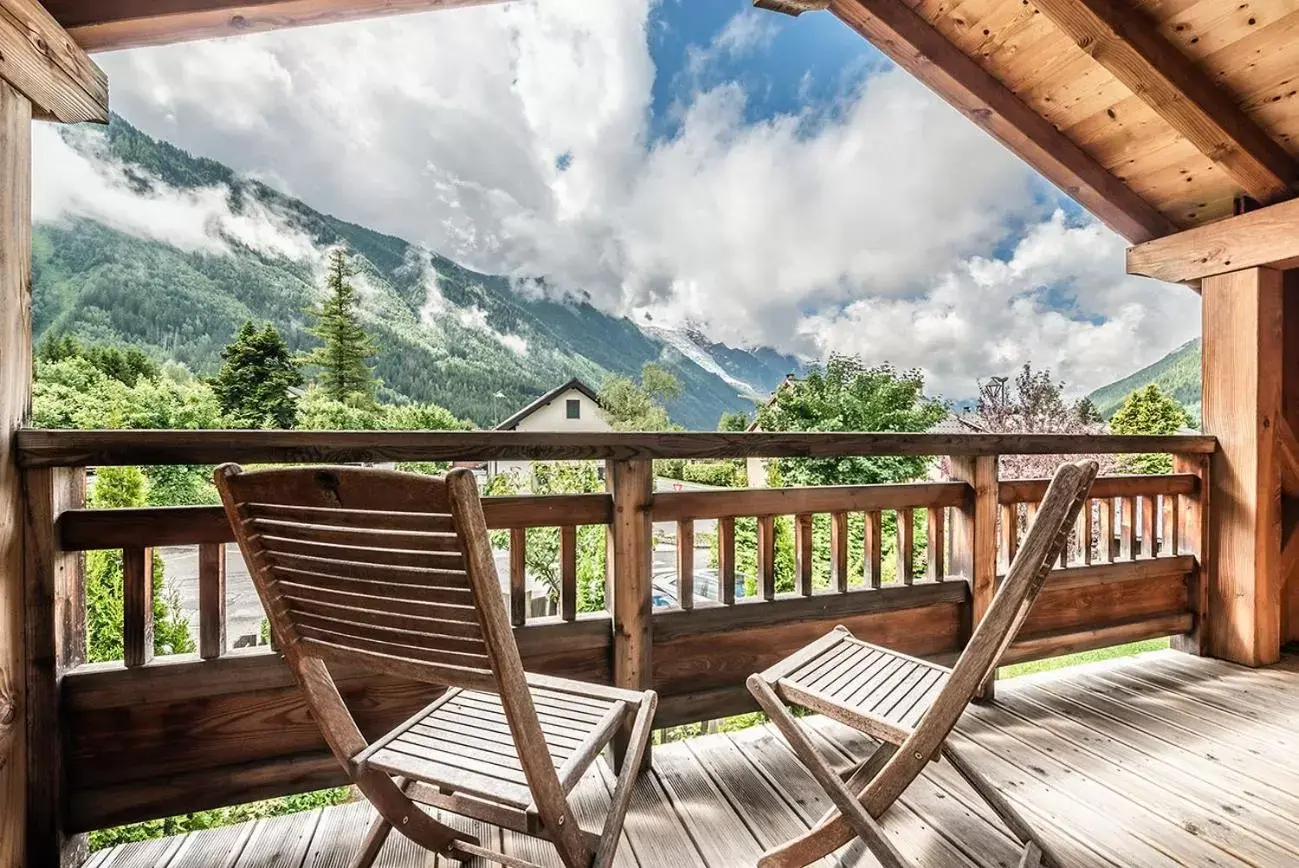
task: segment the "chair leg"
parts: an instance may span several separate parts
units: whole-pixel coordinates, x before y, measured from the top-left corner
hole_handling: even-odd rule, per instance
[[[641,770],[642,761],[652,733],[652,724],[657,702],[657,694],[649,693],[642,702],[629,735],[626,755],[614,790],[610,807],[603,828],[600,842],[593,859],[591,868],[608,868],[612,863],[621,838],[623,825],[630,802],[635,782]]]
[[[958,773],[995,812],[1019,841],[1025,845],[1025,850],[1020,862],[1021,868],[1035,868],[1039,865],[1049,868],[1064,868],[1065,863],[1037,833],[991,782],[986,779],[957,748],[952,745],[949,739],[942,748],[942,753]]]
[[[822,858],[850,841],[854,831],[885,868],[906,868],[906,861],[889,840],[876,819],[866,812],[857,797],[823,759],[795,719],[765,680],[755,674],[748,679],[748,686],[757,701],[783,735],[796,755],[825,791],[840,812],[838,816],[797,838],[764,854],[759,861],[759,868],[800,868]]]

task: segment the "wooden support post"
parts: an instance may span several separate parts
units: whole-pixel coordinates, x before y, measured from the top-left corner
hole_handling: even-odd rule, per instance
[[[1174,530],[1178,542],[1174,554],[1190,554],[1195,556],[1196,564],[1189,595],[1189,604],[1195,616],[1192,632],[1171,638],[1171,647],[1184,652],[1203,656],[1210,653],[1208,624],[1210,617],[1209,589],[1213,583],[1210,571],[1214,562],[1211,554],[1210,523],[1207,518],[1211,513],[1210,456],[1175,454],[1173,458],[1173,473],[1193,473],[1199,477],[1198,493],[1193,497],[1181,497],[1176,510],[1178,521]]]
[[[562,620],[570,622],[576,620],[577,606],[577,527],[572,525],[560,527],[560,607]]]
[[[763,600],[769,602],[774,601],[776,593],[775,584],[775,528],[773,516],[758,516],[757,521],[757,563],[759,590]]]
[[[606,478],[613,506],[609,532],[611,610],[613,630],[613,673],[615,686],[641,691],[652,686],[652,532],[651,511],[653,496],[652,462],[645,460],[612,460],[607,463]],[[615,764],[620,769],[629,744],[630,722],[620,730],[613,743]],[[642,763],[643,768],[649,768],[650,752],[647,747]]]
[[[831,550],[831,577],[835,590],[840,593],[845,593],[848,589],[848,542],[849,534],[847,513],[837,512],[830,515],[831,531],[830,546]]]
[[[864,572],[868,587],[875,589],[880,588],[882,580],[882,517],[880,511],[869,511],[864,516],[864,536],[863,540]]]
[[[25,512],[23,534],[24,538],[25,634],[27,647],[26,692],[27,771],[28,865],[79,865],[87,855],[85,835],[66,836],[61,826],[67,794],[60,715],[61,681],[64,673],[84,662],[86,654],[86,621],[83,559],[79,553],[65,553],[59,549],[55,523],[62,512],[84,506],[85,470],[60,468],[31,470],[24,475]]]
[[[678,603],[680,608],[687,611],[693,609],[694,587],[694,536],[694,520],[682,520],[677,523],[676,544],[678,588]]]
[[[907,585],[912,585],[914,578],[914,513],[912,509],[897,509],[895,513],[896,523],[896,547],[897,577],[900,582]]]
[[[1257,666],[1276,662],[1280,656],[1281,557],[1280,470],[1276,452],[1276,427],[1282,417],[1282,272],[1267,268],[1254,268],[1205,278],[1202,286],[1203,384],[1203,426],[1205,433],[1217,436],[1219,445],[1211,460],[1210,478],[1212,509],[1208,511],[1212,545],[1207,557],[1209,646],[1212,655],[1246,665]]]
[[[526,580],[526,528],[511,528],[509,538],[509,550],[510,616],[512,626],[519,627],[526,623],[528,603]]]
[[[718,562],[719,590],[721,601],[724,605],[732,605],[735,601],[736,568],[735,551],[735,518],[727,517],[718,520],[717,526],[718,544]]]
[[[0,79],[0,868],[16,868],[29,863],[27,856],[27,803],[28,747],[24,723],[26,713],[23,563],[23,500],[21,479],[13,452],[15,430],[27,420],[31,395],[31,210],[30,201],[32,104],[10,85]]]
[[[950,460],[950,475],[953,480],[967,482],[972,488],[969,502],[954,511],[951,531],[952,551],[951,574],[963,576],[969,582],[971,595],[970,622],[966,636],[967,640],[974,627],[984,616],[996,592],[997,557],[998,456],[953,456]],[[990,679],[984,687],[980,697],[986,701],[994,698],[994,682]]]

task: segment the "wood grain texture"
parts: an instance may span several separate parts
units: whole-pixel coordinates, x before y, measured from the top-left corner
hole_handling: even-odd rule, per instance
[[[1194,495],[1198,489],[1199,479],[1193,474],[1175,474],[1150,475],[1112,475],[1099,477],[1093,487],[1092,498],[1106,498],[1142,495]],[[1015,479],[999,481],[998,500],[1003,505],[1040,502],[1046,491],[1049,479]]]
[[[1178,227],[1025,103],[1004,84],[946,38],[909,5],[898,0],[836,0],[830,5],[834,14],[973,121],[1030,164],[1123,237],[1136,243],[1172,233]]]
[[[37,0],[0,0],[0,77],[29,99],[35,117],[66,123],[91,122],[108,123],[108,84],[106,75],[89,58],[84,51]]]
[[[241,35],[277,29],[336,23],[374,17],[483,4],[494,0],[160,0],[128,0],[124,2],[98,3],[93,0],[51,0],[47,5],[76,41],[88,51],[104,51]]]
[[[26,740],[28,747],[27,836],[27,865],[79,863],[86,853],[86,839],[65,833],[62,820],[66,783],[63,742],[61,736],[63,674],[83,663],[86,653],[85,587],[81,556],[59,551],[53,531],[56,517],[64,510],[81,506],[85,495],[85,473],[66,469],[33,471],[25,474],[24,568],[26,667]]]
[[[31,390],[31,132],[31,103],[14,88],[0,80],[0,865],[15,866],[25,861],[27,748],[25,732],[25,666],[23,560],[23,501],[21,477],[16,462],[13,432],[26,422],[30,410]]]
[[[132,547],[123,550],[123,644],[124,662],[127,667],[143,666],[154,658],[153,553],[151,548]]]
[[[204,544],[199,547],[199,654],[205,659],[212,659],[221,656],[226,650],[226,552],[224,544]]]
[[[1203,427],[1218,436],[1221,447],[1211,461],[1212,496],[1209,607],[1210,643],[1213,655],[1254,667],[1280,658],[1280,560],[1279,469],[1275,453],[1276,435],[1272,429],[1282,414],[1281,363],[1282,273],[1260,267],[1206,279],[1203,286]]]
[[[1127,251],[1126,272],[1171,282],[1187,282],[1263,266],[1280,266],[1299,258],[1299,201],[1290,200],[1137,245]]]
[[[952,458],[950,472],[951,477],[966,481],[974,489],[974,496],[967,508],[953,512],[951,574],[963,576],[970,585],[972,602],[970,630],[980,621],[990,605],[996,590],[998,540],[996,532],[999,496],[998,464],[996,457]],[[1003,528],[1014,529],[1003,517]]]
[[[1291,155],[1258,126],[1239,106],[1231,94],[1216,84],[1206,72],[1157,31],[1153,21],[1132,6],[1109,0],[1032,0],[1034,5],[1088,54],[1118,79],[1207,157],[1213,160],[1251,197],[1264,204],[1291,198],[1299,169]]]
[[[401,461],[520,460],[623,460],[669,458],[800,457],[811,458],[850,455],[915,455],[1094,454],[1164,452],[1213,452],[1216,443],[1210,435],[1031,435],[840,433],[776,434],[758,432],[566,433],[496,431],[463,432],[333,431],[216,431],[150,430],[108,431],[27,429],[18,432],[18,459],[21,466],[97,466],[244,463],[349,463]]]
[[[1209,643],[1210,589],[1215,582],[1210,571],[1214,564],[1209,516],[1212,511],[1209,457],[1174,455],[1174,471],[1195,473],[1202,480],[1197,498],[1181,498],[1176,501],[1177,531],[1179,553],[1195,556],[1195,566],[1191,581],[1190,607],[1194,616],[1193,628],[1182,636],[1174,637],[1171,644],[1175,649],[1198,655],[1207,655],[1210,650]]]
[[[610,562],[608,570],[611,577],[609,603],[613,626],[613,680],[616,687],[642,691],[650,686],[653,651],[653,642],[651,629],[653,553],[651,513],[654,496],[652,463],[644,460],[630,461],[614,460],[607,463],[606,480],[613,502],[613,511],[608,533]],[[628,749],[629,727],[624,727],[614,742],[615,757],[619,766]],[[647,750],[644,762],[649,762]]]

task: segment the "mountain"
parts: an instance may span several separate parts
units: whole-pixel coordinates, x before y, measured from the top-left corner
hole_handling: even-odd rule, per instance
[[[1201,412],[1201,341],[1197,338],[1184,344],[1154,363],[1116,382],[1096,390],[1089,396],[1103,417],[1107,419],[1118,410],[1129,393],[1155,382],[1167,393],[1184,405],[1194,420],[1199,420]]]
[[[113,181],[119,209],[111,220],[98,217],[104,209],[72,209],[34,227],[34,322],[37,339],[47,333],[70,333],[91,341],[137,344],[160,358],[178,360],[203,376],[216,372],[220,351],[246,319],[274,322],[294,351],[310,347],[307,311],[319,295],[317,267],[323,250],[341,243],[355,255],[364,321],[380,349],[374,363],[388,400],[431,401],[486,427],[575,375],[597,387],[611,375],[637,375],[645,362],[660,362],[680,379],[684,394],[667,407],[674,421],[688,428],[713,430],[723,410],[749,410],[799,363],[770,349],[739,349],[710,341],[699,333],[643,330],[628,318],[607,315],[581,297],[551,298],[541,281],[522,289],[506,277],[476,272],[419,245],[326,215],[218,162],[191,155],[114,117],[106,132],[76,131],[64,140]],[[163,199],[173,205],[162,225],[144,227],[147,211]],[[140,203],[140,214],[122,213],[121,199]]]

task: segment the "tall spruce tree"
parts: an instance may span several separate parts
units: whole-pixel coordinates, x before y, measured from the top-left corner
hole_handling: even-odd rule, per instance
[[[349,404],[367,406],[373,404],[378,381],[369,362],[376,352],[373,343],[361,325],[357,313],[358,293],[349,280],[356,272],[348,262],[346,250],[338,248],[330,252],[326,287],[329,294],[320,307],[312,311],[315,323],[311,331],[323,344],[305,357],[304,361],[319,368],[319,385],[331,399]]]
[[[252,428],[292,428],[298,421],[298,404],[292,390],[303,385],[303,377],[287,345],[273,325],[268,323],[261,331],[250,321],[246,321],[233,341],[222,350],[223,365],[212,384],[223,414],[234,426]]]

